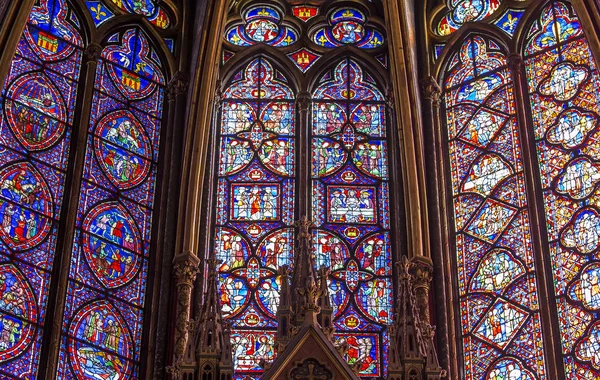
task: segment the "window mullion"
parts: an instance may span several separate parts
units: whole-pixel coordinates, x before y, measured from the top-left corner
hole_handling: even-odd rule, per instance
[[[542,321],[542,326],[548,378],[563,380],[566,376],[563,364],[559,325],[556,300],[554,296],[552,268],[545,214],[543,191],[539,171],[538,157],[536,151],[536,147],[533,123],[529,106],[530,102],[528,94],[525,67],[523,59],[520,54],[514,53],[508,57],[508,65],[513,79],[516,104],[516,112],[523,162],[523,169],[530,220],[530,231],[534,258],[537,270],[536,275],[538,284],[540,314]]]
[[[297,159],[297,178],[301,180],[296,184],[298,202],[297,207],[297,213],[296,218],[306,215],[310,220],[311,210],[312,182],[310,172],[312,154],[306,154],[311,151],[311,137],[310,111],[312,103],[310,93],[305,90],[298,92],[296,100],[298,115],[298,121],[296,149]]]

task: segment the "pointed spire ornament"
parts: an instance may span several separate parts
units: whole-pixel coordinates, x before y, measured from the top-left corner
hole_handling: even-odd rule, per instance
[[[445,376],[445,372],[439,365],[433,339],[433,333],[434,329],[429,323],[422,320],[420,314],[414,290],[415,285],[411,271],[412,263],[404,255],[400,262],[396,263],[398,270],[398,285],[397,302],[398,308],[393,323],[388,330],[390,338],[388,373],[388,380],[422,379],[437,380]]]
[[[190,337],[183,363],[180,365],[183,375],[196,373],[198,376],[211,375],[213,379],[218,379],[222,376],[233,376],[232,346],[230,340],[230,325],[223,319],[219,302],[217,262],[215,258],[207,259],[208,278],[204,295],[204,301],[199,317],[195,320],[190,321],[188,325],[188,332]]]

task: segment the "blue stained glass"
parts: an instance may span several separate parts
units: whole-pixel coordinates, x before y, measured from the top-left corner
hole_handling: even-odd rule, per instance
[[[507,10],[495,23],[495,25],[501,28],[505,32],[512,37],[516,31],[520,21],[526,10]]]
[[[8,72],[0,98],[3,116],[0,123],[0,252],[0,376],[4,378],[20,377],[37,378],[41,344],[42,330],[47,324],[46,309],[57,241],[58,221],[63,205],[63,196],[76,97],[81,65],[83,41],[79,31],[77,17],[63,0],[41,0],[33,7]]]
[[[264,43],[276,47],[283,47],[288,46],[298,41],[299,35],[295,28],[282,22],[282,16],[276,9],[267,6],[261,5],[252,7],[245,12],[243,16],[244,23],[229,28],[225,34],[225,39],[230,43],[239,46],[250,46],[259,43]]]
[[[216,222],[214,248],[219,265],[219,291],[224,317],[233,324],[232,343],[236,376],[258,377],[262,371],[260,360],[274,358],[274,343],[276,327],[275,316],[279,299],[280,278],[276,272],[281,265],[292,265],[294,238],[293,228],[295,195],[295,112],[294,95],[284,79],[266,59],[259,58],[252,61],[234,76],[225,91],[217,134],[220,141],[217,193]]]
[[[366,16],[361,12],[352,8],[343,8],[335,11],[330,17],[330,26],[321,28],[312,34],[311,40],[318,45],[328,48],[333,48],[345,45],[354,45],[363,49],[374,49],[383,45],[385,41],[383,34],[378,30],[374,28],[366,26]]]
[[[138,377],[146,279],[148,267],[151,224],[154,204],[154,194],[165,79],[148,39],[139,29],[129,29],[118,35],[117,41],[104,47],[96,74],[82,187],[80,195],[75,237],[69,276],[69,283],[60,350],[61,359],[58,370],[59,377],[132,378]]]
[[[536,266],[531,253],[531,238],[519,135],[520,131],[515,118],[516,107],[511,76],[506,68],[507,60],[496,44],[476,34],[463,42],[455,57],[450,57],[445,82],[446,120],[454,211],[458,288],[461,322],[461,338],[464,352],[463,367],[465,379],[498,378],[504,373],[526,367],[537,376],[542,377],[546,375],[536,283]],[[504,352],[510,352],[511,361],[507,361]]]
[[[87,0],[86,4],[94,22],[96,26],[100,26],[102,24],[106,21],[114,17],[114,13],[109,10],[104,4],[101,0]]]
[[[344,59],[333,70],[333,75],[325,74],[326,78],[313,93],[313,122],[312,135],[313,219],[317,228],[312,231],[316,266],[324,265],[331,269],[329,287],[338,339],[347,342],[351,348],[346,358],[351,365],[364,357],[359,370],[360,377],[385,377],[388,344],[384,332],[392,317],[391,245],[389,231],[388,171],[386,141],[387,134],[385,104],[383,95],[360,66],[354,60]]]
[[[170,18],[166,10],[159,5],[159,1],[153,0],[109,0],[115,5],[124,11],[146,17],[151,23],[160,29],[167,29],[173,26]]]

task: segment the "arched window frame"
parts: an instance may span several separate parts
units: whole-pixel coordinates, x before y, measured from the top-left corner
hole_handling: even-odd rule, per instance
[[[494,12],[481,20],[466,23],[450,35],[441,37],[436,32],[437,24],[448,11],[444,1],[428,1],[422,14],[427,21],[426,30],[421,32],[420,38],[428,47],[421,52],[421,60],[428,63],[423,74],[432,76],[424,82],[424,112],[427,117],[429,147],[433,148],[440,159],[438,163],[430,163],[439,178],[437,188],[441,202],[434,212],[441,217],[440,235],[431,242],[441,248],[442,254],[437,256],[444,273],[444,286],[437,286],[435,291],[441,293],[451,301],[446,310],[441,310],[442,305],[435,305],[438,318],[445,321],[448,329],[447,341],[442,339],[441,344],[447,348],[444,353],[451,352],[442,361],[447,362],[454,376],[464,376],[464,362],[461,326],[460,298],[457,292],[458,287],[453,202],[445,111],[443,96],[443,88],[448,62],[469,37],[479,35],[496,42],[505,53],[514,89],[524,172],[527,184],[527,196],[532,229],[532,241],[538,278],[539,303],[543,321],[544,347],[546,362],[546,377],[564,379],[565,375],[561,340],[559,332],[553,282],[553,271],[544,257],[549,252],[547,240],[546,219],[543,202],[537,194],[541,194],[540,176],[531,117],[529,113],[530,105],[527,77],[522,53],[527,42],[527,33],[540,16],[541,10],[552,2],[522,1],[504,0]],[[600,54],[597,35],[598,5],[592,0],[567,0],[576,12],[596,63]],[[494,24],[509,9],[520,9],[524,12],[512,37]]]
[[[223,48],[227,56],[221,56],[220,80],[216,91],[219,96],[225,91],[232,76],[247,65],[253,58],[263,57],[281,71],[296,94],[296,151],[297,182],[302,184],[305,178],[307,183],[311,182],[310,154],[312,119],[311,93],[319,86],[318,79],[326,72],[332,70],[338,63],[347,58],[353,59],[374,79],[384,96],[387,121],[388,162],[389,172],[391,221],[393,282],[395,284],[396,270],[393,264],[400,255],[406,253],[407,239],[405,231],[407,227],[404,221],[404,213],[402,176],[399,161],[400,149],[398,145],[398,132],[396,128],[396,117],[391,100],[387,97],[391,94],[390,75],[384,65],[373,56],[385,54],[388,46],[375,50],[375,54],[350,46],[340,47],[334,50],[318,46],[309,40],[307,31],[315,29],[319,25],[326,25],[326,15],[337,6],[333,3],[322,7],[320,14],[304,24],[298,19],[291,16],[291,7],[287,5],[288,10],[283,20],[302,31],[300,40],[311,52],[319,54],[320,58],[305,72],[291,62],[290,55],[299,49],[297,43],[287,47],[277,48],[263,44],[240,48],[228,42],[223,42]],[[201,235],[199,252],[205,252],[206,257],[210,257],[213,250],[214,212],[204,214],[202,221],[208,226]],[[296,218],[305,215],[312,216],[310,190],[297,183],[296,200]],[[211,171],[205,175],[205,188],[213,189],[217,177],[215,173],[218,157],[214,153],[218,143],[215,137],[211,137],[208,154]],[[370,22],[381,30],[385,30],[383,18],[374,15],[383,13],[380,4],[376,6],[363,1],[355,1],[357,8],[371,10]],[[229,31],[231,26],[241,22],[240,9],[251,6],[252,2],[245,2],[230,9],[230,16],[224,29]],[[211,132],[220,126],[220,111],[218,105],[213,105]],[[203,206],[210,209],[216,201],[215,195],[205,192],[202,202]],[[206,264],[203,271],[203,279],[208,278]],[[196,310],[200,305],[201,293],[197,292],[198,300]],[[394,287],[391,292],[397,292]]]
[[[148,243],[149,264],[146,271],[147,281],[143,291],[144,302],[143,317],[139,322],[141,340],[134,344],[136,350],[147,352],[157,346],[156,339],[166,338],[153,333],[160,322],[150,310],[166,310],[164,296],[158,296],[165,284],[158,280],[165,272],[169,274],[170,265],[164,270],[162,261],[170,264],[172,258],[162,252],[170,247],[159,239],[164,233],[164,220],[173,219],[172,211],[168,212],[158,205],[167,203],[167,193],[174,191],[169,183],[178,180],[177,173],[169,173],[168,157],[173,156],[173,145],[178,146],[168,137],[178,133],[172,126],[177,119],[177,109],[182,110],[185,106],[184,91],[181,74],[176,69],[183,41],[180,12],[174,2],[168,2],[166,9],[172,24],[168,28],[159,29],[144,17],[126,12],[110,1],[102,3],[110,18],[97,26],[84,0],[64,0],[78,18],[83,42],[74,118],[66,176],[62,210],[59,218],[58,239],[54,255],[54,266],[48,298],[43,336],[44,344],[40,346],[38,376],[52,378],[55,374],[59,358],[62,323],[66,301],[67,277],[72,251],[74,229],[88,141],[91,102],[98,63],[103,47],[107,45],[107,38],[117,32],[136,29],[143,33],[161,64],[161,74],[164,78],[163,96],[159,106],[163,111],[158,123],[160,129],[160,149],[156,152],[158,165],[155,176],[154,204],[151,225],[151,239]],[[5,11],[16,20],[23,20],[19,27],[25,27],[31,9],[38,0],[10,3]],[[2,28],[0,37],[13,52],[23,30],[18,27],[10,29]],[[135,371],[139,376],[153,370],[155,357],[150,355],[139,359]],[[13,54],[3,54],[0,73],[3,83],[12,62]],[[164,39],[173,40],[172,46],[168,46]],[[182,8],[189,7],[185,3]]]

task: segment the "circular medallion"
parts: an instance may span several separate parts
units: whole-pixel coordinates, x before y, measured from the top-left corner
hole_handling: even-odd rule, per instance
[[[360,41],[364,38],[365,34],[365,30],[363,26],[358,23],[354,21],[343,21],[336,24],[332,29],[332,34],[335,39],[339,42],[345,44],[354,44]]]
[[[32,164],[24,162],[9,165],[0,170],[0,219],[2,224],[0,230],[0,239],[12,249],[20,251],[32,248],[39,244],[48,234],[51,228],[51,219],[53,215],[53,205],[51,193],[43,177]]]
[[[58,89],[54,85],[47,76],[41,73],[28,73],[19,77],[12,83],[7,92],[7,98],[5,102],[5,112],[9,126],[18,141],[28,150],[37,151],[49,148],[63,136],[66,128],[67,116],[67,111],[63,100]]]
[[[22,353],[28,348],[34,338],[36,329],[33,325],[24,320],[37,321],[38,317],[38,311],[35,297],[29,284],[20,270],[15,266],[11,264],[2,264],[0,267],[0,362],[10,360]]]
[[[96,278],[107,288],[114,288],[124,285],[133,279],[137,273],[141,264],[142,245],[140,241],[140,234],[132,217],[122,205],[114,202],[101,204],[92,209],[86,217],[83,223],[84,232],[83,237],[83,249],[85,257]]]
[[[134,352],[132,341],[126,324],[121,316],[109,302],[103,300],[91,303],[83,307],[74,317],[69,327],[68,354],[72,367],[78,378],[101,379],[123,379],[128,378],[132,375],[133,365],[129,360]]]
[[[111,182],[120,189],[129,189],[142,183],[150,171],[151,167],[152,151],[150,142],[143,128],[134,116],[128,111],[114,111],[102,118],[96,128],[94,139],[94,150],[97,160]]]
[[[274,40],[278,36],[279,32],[279,28],[277,24],[270,20],[261,18],[249,22],[246,24],[245,29],[246,34],[253,40],[257,42],[268,42]]]

